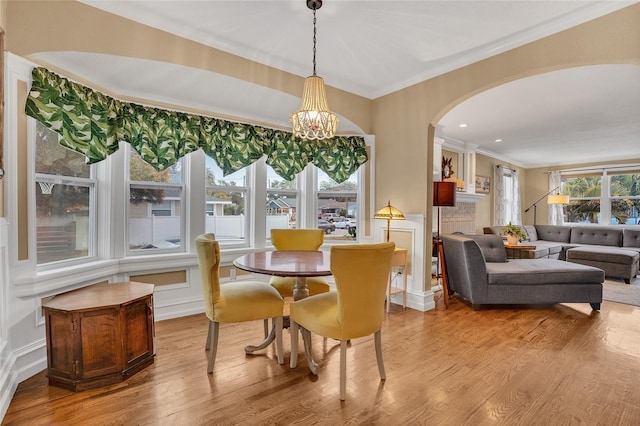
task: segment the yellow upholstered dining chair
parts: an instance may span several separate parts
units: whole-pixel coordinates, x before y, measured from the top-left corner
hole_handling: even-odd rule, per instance
[[[219,328],[219,323],[233,323],[273,318],[276,332],[275,336],[277,357],[280,364],[284,364],[282,341],[282,332],[284,300],[274,288],[264,282],[254,281],[236,281],[221,285],[219,281],[220,252],[219,245],[213,234],[202,234],[195,239],[206,314],[209,320],[209,327],[206,348],[209,352],[208,363],[208,373],[212,373],[216,358]]]
[[[387,285],[395,244],[391,242],[378,244],[337,246],[331,247],[331,270],[335,279],[337,290],[309,297],[292,303],[290,307],[292,342],[290,364],[292,368],[296,366],[298,351],[298,326],[303,328],[303,333],[312,333],[340,341],[340,399],[344,401],[346,393],[346,348],[349,340],[374,334],[376,354],[380,376],[382,380],[386,379],[381,350],[381,327],[384,316],[384,305]],[[311,349],[305,343],[305,350]],[[306,335],[308,342],[311,335]],[[311,360],[309,352],[306,357]]]
[[[271,241],[276,250],[281,251],[317,251],[324,242],[324,231],[321,229],[271,229]],[[296,281],[294,277],[279,277],[275,276],[270,279],[270,284],[279,292],[282,297],[292,297]],[[306,281],[309,291],[309,295],[313,295],[328,292],[331,288],[324,278],[317,277],[307,277]]]

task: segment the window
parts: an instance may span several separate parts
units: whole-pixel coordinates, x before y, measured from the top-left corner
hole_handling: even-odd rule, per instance
[[[570,204],[564,207],[565,223],[599,223],[601,208],[602,185],[601,184],[602,176],[562,176],[562,193],[568,194],[570,198]]]
[[[253,166],[246,167],[227,176],[223,176],[223,172],[216,162],[210,157],[206,156],[205,184],[206,188],[205,215],[205,232],[215,234],[217,240],[222,244],[247,244],[248,222],[247,216],[248,182],[250,170]]]
[[[299,207],[298,203],[299,197],[299,192],[297,189],[297,178],[291,181],[286,180],[277,175],[271,166],[266,165],[267,187],[267,197],[265,206],[266,214],[266,239],[270,239],[271,229],[297,228]]]
[[[351,175],[349,179],[340,184],[337,183],[326,175],[327,174],[317,168],[317,226],[325,231],[325,240],[355,240],[357,236],[358,202],[358,172]]]
[[[128,218],[128,249],[134,251],[140,250],[146,253],[150,250],[176,251],[183,248],[183,233],[184,227],[182,210],[183,206],[183,196],[182,159],[164,171],[157,171],[150,165],[145,162],[136,151],[129,148],[129,195]]]
[[[640,173],[628,173],[624,174],[616,174],[610,177],[610,181],[609,190],[611,206],[611,224],[640,225],[640,219],[639,215],[640,207]]]
[[[95,252],[94,244],[96,227],[95,208],[95,181],[91,175],[91,167],[85,163],[85,156],[65,148],[58,143],[59,135],[31,118],[30,120],[35,127],[35,172],[36,234],[37,265],[41,265],[61,261],[92,256]]]
[[[505,216],[504,221],[506,223],[519,223],[521,218],[517,218],[515,212],[515,207],[514,202],[515,200],[513,195],[516,193],[516,189],[514,185],[514,178],[511,170],[504,169],[503,180],[503,184],[504,192],[507,196],[503,199],[504,211]]]
[[[570,195],[570,205],[564,207],[565,222],[574,223],[589,223],[619,225],[640,225],[640,170],[626,170],[606,169],[595,173],[576,175],[565,174],[562,178],[563,192]]]

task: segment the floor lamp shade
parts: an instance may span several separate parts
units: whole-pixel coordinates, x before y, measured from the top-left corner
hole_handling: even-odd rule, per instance
[[[456,183],[447,181],[433,181],[433,206],[438,207],[446,207],[444,206],[452,207],[456,205]]]
[[[569,196],[565,194],[555,194],[553,195],[549,195],[547,200],[548,204],[569,204]]]

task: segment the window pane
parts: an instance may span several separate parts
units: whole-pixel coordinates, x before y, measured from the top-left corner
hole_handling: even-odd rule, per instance
[[[340,184],[331,179],[322,171],[318,169],[318,217],[317,226],[325,231],[325,239],[332,240],[353,240],[357,238],[357,220],[358,216],[357,207],[357,197],[358,185],[357,172],[350,176],[348,180]]]
[[[244,212],[245,200],[245,192],[223,191],[215,191],[207,190],[205,232],[215,234],[217,240],[243,240],[246,238],[245,233],[245,216]]]
[[[164,171],[156,171],[150,164],[146,163],[134,149],[129,148],[129,178],[130,182],[129,193],[128,244],[129,250],[145,250],[164,249],[169,250],[182,248],[182,231],[183,227],[181,213],[183,191],[181,185],[183,181],[182,172],[182,159]],[[142,182],[166,183],[166,185],[146,185]]]
[[[182,159],[179,160],[173,165],[167,169],[160,171],[155,170],[151,165],[145,162],[142,158],[132,147],[130,150],[130,181],[165,182],[165,183],[182,184],[182,175],[181,171],[182,167]]]
[[[623,174],[611,176],[610,196],[612,197],[611,202],[611,224],[622,224],[633,225],[640,224],[639,212],[640,210],[640,174]]]
[[[292,229],[297,228],[297,220],[298,198],[297,183],[296,179],[288,181],[277,175],[271,166],[267,165],[266,171],[267,179],[267,197],[265,205],[266,213],[266,238],[270,240],[271,229]]]
[[[88,187],[66,184],[41,182],[37,181],[35,186],[37,215],[36,219],[37,225],[36,233],[37,243],[37,264],[47,263],[62,260],[88,256],[89,246],[90,225],[89,216],[90,192]]]
[[[562,191],[569,194],[570,198],[570,205],[564,206],[565,222],[576,223],[599,223],[600,216],[601,176],[578,176],[574,177],[563,177]]]
[[[172,249],[181,247],[181,231],[180,202],[181,190],[177,188],[163,189],[155,187],[131,187],[130,192],[129,217],[129,249]]]
[[[247,220],[246,204],[247,190],[247,167],[224,177],[222,170],[211,157],[206,156],[206,179],[205,232],[214,233],[217,240],[229,243],[245,242],[248,225]]]
[[[568,193],[571,199],[578,198],[601,197],[601,176],[593,176],[591,177],[574,177],[564,178],[563,181],[562,190],[566,193]]]
[[[223,171],[211,157],[206,156],[206,185],[246,187],[246,167],[231,174],[223,177]]]
[[[90,167],[86,162],[86,156],[61,146],[58,142],[60,135],[36,121],[36,134],[35,169],[37,173],[88,178],[90,177]]]
[[[578,223],[599,223],[600,209],[600,199],[594,199],[592,200],[571,200],[569,205],[564,207],[565,216],[565,222]]]

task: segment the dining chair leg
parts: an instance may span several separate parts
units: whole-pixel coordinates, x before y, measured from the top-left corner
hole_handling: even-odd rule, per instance
[[[379,330],[374,333],[375,348],[377,361],[380,374],[381,380],[386,380],[386,375],[383,361],[381,341],[381,330]]]
[[[277,359],[279,364],[284,364],[283,347],[283,335],[282,337],[283,329],[283,317],[279,316],[272,319],[275,329],[275,338]]]
[[[205,345],[205,350],[207,350],[207,352],[210,348],[211,338],[211,331],[212,323],[209,319],[209,324],[207,334],[207,339]]]
[[[346,355],[348,345],[346,340],[341,340],[340,343],[340,400],[343,401],[346,399],[346,364],[347,360]]]
[[[266,339],[269,335],[269,324],[268,319],[264,319],[263,325],[264,329],[264,336]]]
[[[218,343],[219,327],[219,323],[217,322],[210,321],[210,337],[209,335],[210,347],[208,357],[208,367],[207,372],[212,374],[214,366],[216,357]]]
[[[291,342],[290,368],[295,368],[297,364],[298,350],[298,341],[299,327],[297,323],[291,320],[290,322]]]

